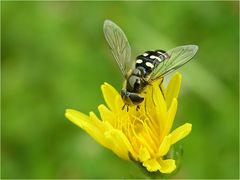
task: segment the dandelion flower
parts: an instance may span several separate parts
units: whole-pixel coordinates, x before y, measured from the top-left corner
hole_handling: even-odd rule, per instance
[[[151,85],[147,86],[145,90],[145,99],[140,105],[140,109],[138,109],[134,106],[129,107],[128,112],[126,109],[122,110],[124,103],[119,93],[109,83],[104,83],[101,87],[104,98],[107,106],[102,104],[98,106],[101,118],[97,117],[92,111],[87,115],[72,109],[67,109],[65,114],[67,118],[75,124],[83,129],[99,143],[105,147],[111,150],[121,158],[127,160],[132,160],[140,162],[149,172],[159,171],[162,173],[172,173],[176,168],[176,163],[174,159],[167,159],[166,155],[169,151],[171,146],[186,136],[191,132],[192,125],[188,123],[185,124],[172,131],[171,130],[177,109],[177,98],[179,93],[181,82],[181,73],[176,73],[171,79],[167,87],[165,89],[162,85],[163,95],[159,87],[160,81],[156,81]]]

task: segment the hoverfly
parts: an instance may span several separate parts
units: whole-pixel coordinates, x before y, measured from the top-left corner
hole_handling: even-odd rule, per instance
[[[160,50],[151,51],[147,51],[140,55],[135,60],[131,58],[131,48],[126,36],[122,30],[113,22],[109,20],[105,20],[103,27],[104,34],[113,55],[125,79],[124,86],[121,91],[122,98],[126,105],[137,105],[139,108],[139,104],[145,99],[141,94],[146,86],[150,84],[154,81],[158,79],[163,78],[167,74],[179,68],[186,63],[191,60],[196,53],[198,49],[198,45],[186,45],[177,47],[172,49],[168,51]]]

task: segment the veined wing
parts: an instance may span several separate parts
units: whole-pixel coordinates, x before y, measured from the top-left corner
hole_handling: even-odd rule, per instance
[[[196,45],[183,45],[185,46],[180,46],[172,49],[166,52],[166,54],[167,58],[161,61],[159,64],[153,71],[150,75],[149,80],[150,82],[155,80],[179,68],[188,62],[193,58],[196,53],[198,49],[198,46]]]
[[[103,29],[105,37],[109,45],[113,55],[124,77],[126,77],[130,70],[134,68],[134,61],[131,60],[131,48],[126,36],[120,27],[119,27],[113,22],[109,20],[105,20],[104,23]]]

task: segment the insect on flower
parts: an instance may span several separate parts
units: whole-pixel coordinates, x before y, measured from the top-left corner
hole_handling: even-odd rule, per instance
[[[103,28],[104,34],[107,41],[111,49],[113,55],[125,79],[123,87],[121,91],[122,100],[126,103],[123,107],[124,110],[125,105],[136,105],[139,109],[139,105],[144,99],[143,93],[146,86],[153,83],[155,80],[162,79],[162,83],[165,75],[179,68],[191,60],[196,53],[198,49],[198,45],[186,45],[177,47],[167,51],[161,50],[147,51],[140,55],[135,59],[131,59],[131,48],[126,36],[119,26],[118,26],[113,22],[109,20],[105,20]],[[160,89],[162,87],[159,85]]]

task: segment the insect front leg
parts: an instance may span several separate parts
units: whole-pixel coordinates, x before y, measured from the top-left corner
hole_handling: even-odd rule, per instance
[[[141,108],[140,107],[138,104],[136,107],[136,111],[137,111]]]
[[[122,108],[122,110],[124,110],[126,106],[127,110],[127,113],[129,111],[129,107],[128,104],[125,103]]]

